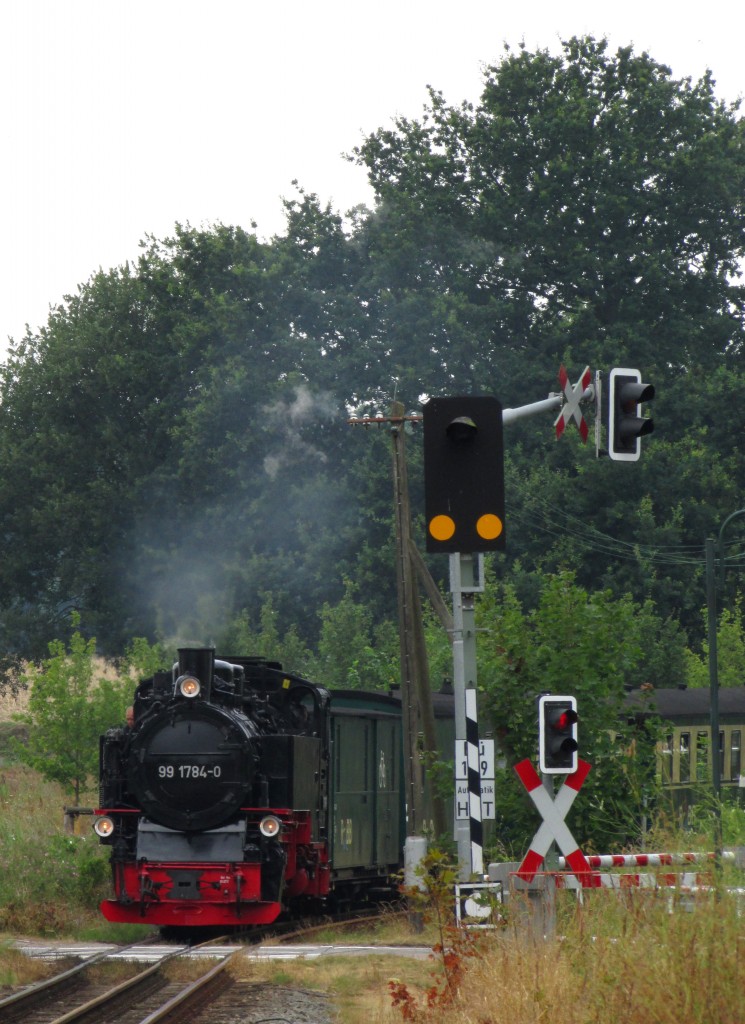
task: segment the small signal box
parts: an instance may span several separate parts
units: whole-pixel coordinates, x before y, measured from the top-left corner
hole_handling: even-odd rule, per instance
[[[539,767],[542,774],[570,774],[577,771],[578,759],[577,723],[578,719],[576,697],[570,696],[543,695],[539,699]]]

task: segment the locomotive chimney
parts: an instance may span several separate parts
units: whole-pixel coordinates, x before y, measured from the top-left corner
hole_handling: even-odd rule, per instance
[[[201,697],[205,700],[210,701],[213,677],[215,652],[215,648],[180,648],[178,652],[179,660],[179,675],[191,674],[197,677],[202,685]]]

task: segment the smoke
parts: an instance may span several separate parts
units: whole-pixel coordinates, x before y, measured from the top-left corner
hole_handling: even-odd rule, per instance
[[[268,430],[276,439],[275,448],[264,459],[263,468],[272,481],[282,469],[299,461],[306,463],[312,460],[324,465],[328,460],[326,454],[308,439],[309,428],[323,429],[323,422],[332,422],[343,415],[342,406],[330,392],[314,392],[306,385],[294,386],[294,398],[281,398],[262,409]]]
[[[302,553],[293,555],[291,580],[287,561],[282,561],[288,545],[296,552],[298,523],[314,537],[332,529],[340,507],[327,485],[315,487],[315,471],[329,464],[330,424],[347,421],[342,405],[329,392],[316,392],[306,384],[287,389],[287,395],[259,409],[265,452],[260,462],[241,467],[247,481],[261,468],[273,482],[281,471],[292,475],[293,487],[258,487],[260,500],[256,508],[250,507],[257,488],[245,493],[240,487],[201,503],[197,498],[177,516],[168,515],[163,501],[154,501],[139,518],[136,544],[139,551],[133,573],[138,617],[149,623],[147,632],[154,631],[176,647],[188,642],[212,643],[243,606],[257,613],[263,590],[284,592],[284,612],[312,615],[309,610],[328,598],[324,590],[319,595],[317,567],[303,567]]]

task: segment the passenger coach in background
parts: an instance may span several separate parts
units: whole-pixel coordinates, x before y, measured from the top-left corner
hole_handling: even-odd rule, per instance
[[[657,757],[658,775],[664,790],[672,794],[675,806],[687,806],[694,802],[697,788],[711,785],[712,771],[712,754],[709,688],[681,688],[672,689],[637,688],[629,693],[629,706],[638,714],[656,714],[663,722],[663,740],[658,744]],[[742,759],[742,741],[745,734],[745,687],[727,687],[719,689],[719,725],[718,751],[722,793],[737,794],[745,782],[745,772]]]

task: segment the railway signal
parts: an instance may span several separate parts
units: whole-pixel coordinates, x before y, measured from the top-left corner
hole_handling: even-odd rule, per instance
[[[539,700],[539,761],[540,769],[543,774],[568,774],[576,772],[578,763],[577,724],[578,720],[576,699],[572,696],[543,695]]]
[[[424,439],[425,510],[427,528],[426,547],[429,552],[470,553],[505,549],[502,406],[496,398],[489,396],[433,397],[423,409]]]
[[[655,389],[653,385],[642,383],[640,370],[625,368],[612,368],[609,377],[608,423],[607,441],[609,457],[615,461],[638,461],[641,453],[641,438],[653,432],[654,424],[652,418],[641,416],[641,404],[655,398]]]

